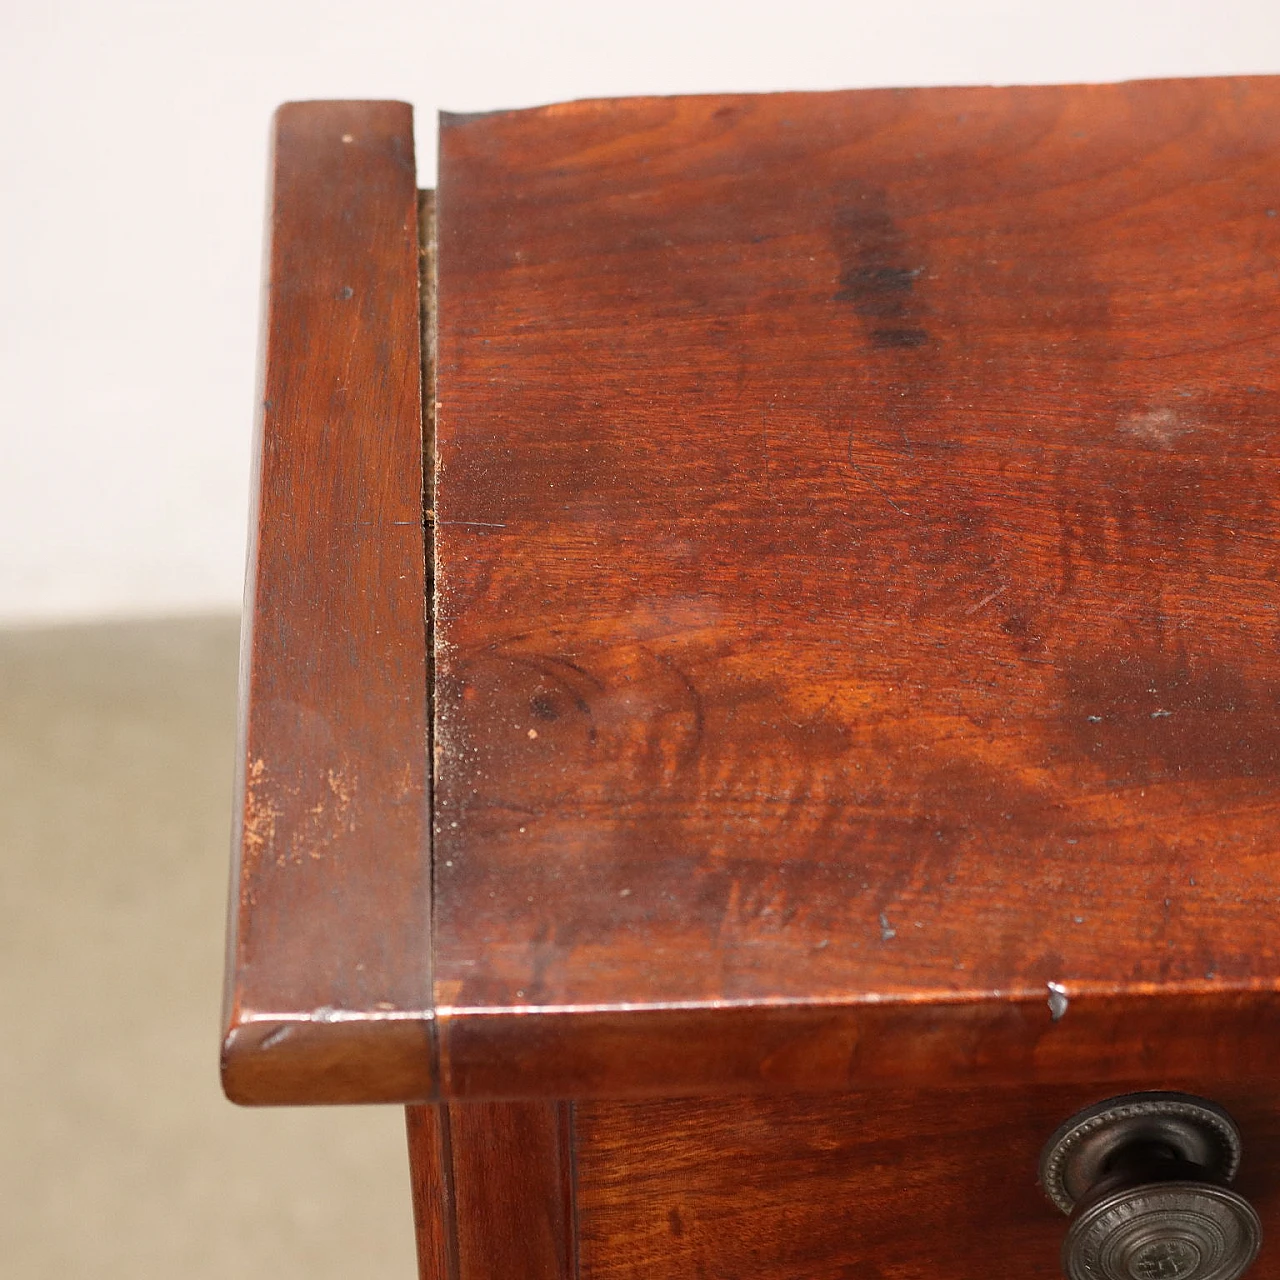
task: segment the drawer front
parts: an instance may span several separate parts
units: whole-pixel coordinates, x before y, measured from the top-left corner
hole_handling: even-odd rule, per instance
[[[858,1095],[578,1104],[573,1115],[578,1271],[583,1280],[1003,1280],[1049,1280],[1060,1275],[1059,1253],[1068,1222],[1037,1187],[1037,1161],[1046,1139],[1071,1113],[1116,1091],[1055,1087],[1012,1090],[891,1092]],[[1264,1247],[1250,1277],[1280,1276],[1280,1207],[1276,1194],[1280,1124],[1262,1092],[1199,1089],[1230,1110],[1244,1134],[1244,1160],[1235,1187],[1251,1200],[1263,1221]]]

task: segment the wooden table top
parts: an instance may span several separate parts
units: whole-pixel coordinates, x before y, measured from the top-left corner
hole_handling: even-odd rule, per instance
[[[385,1096],[632,1093],[942,1080],[1121,1078],[1157,1058],[1162,1071],[1268,1072],[1275,1038],[1280,771],[1277,294],[1280,265],[1280,82],[1233,79],[1058,88],[956,89],[620,100],[443,119],[436,219],[433,522],[434,845],[370,891],[389,920],[387,974],[415,973],[415,996],[385,998],[404,1066],[428,1040],[431,1067]],[[262,1081],[263,1042],[286,1024],[278,985],[245,1042]],[[376,1011],[350,999],[348,1036],[373,1032]]]

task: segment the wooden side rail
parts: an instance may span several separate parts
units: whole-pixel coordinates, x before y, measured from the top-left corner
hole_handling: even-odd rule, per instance
[[[401,103],[323,102],[284,105],[275,122],[257,470],[245,617],[242,729],[236,807],[238,831],[223,1051],[224,1088],[239,1103],[373,1101],[432,1096],[427,667],[417,203],[411,109]]]

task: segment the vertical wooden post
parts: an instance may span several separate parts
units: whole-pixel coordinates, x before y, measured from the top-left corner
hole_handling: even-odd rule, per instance
[[[483,1103],[409,1107],[406,1112],[420,1275],[423,1280],[574,1280],[577,1271],[574,1227],[572,1109],[568,1103],[522,1102]]]

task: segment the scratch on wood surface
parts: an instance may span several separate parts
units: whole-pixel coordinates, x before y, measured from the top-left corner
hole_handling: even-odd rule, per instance
[[[882,496],[889,505],[900,514],[909,518],[911,517],[911,513],[898,505],[890,495],[858,466],[850,460],[850,467],[859,478],[863,480],[873,489]],[[852,441],[850,451],[852,453]]]
[[[911,519],[911,513],[899,505],[888,492],[877,483],[855,459],[855,452],[859,443],[858,433],[854,431],[849,434],[846,449],[846,461],[851,471],[862,481],[868,485],[883,498],[896,512]]]
[[[1004,584],[990,592],[980,600],[965,610],[964,612],[966,616],[970,616],[976,613],[1004,593],[1008,588],[1008,584]]]
[[[267,1051],[275,1047],[290,1037],[295,1029],[293,1025],[286,1024],[278,1027],[267,1035],[262,1041],[259,1047],[260,1051]]]

